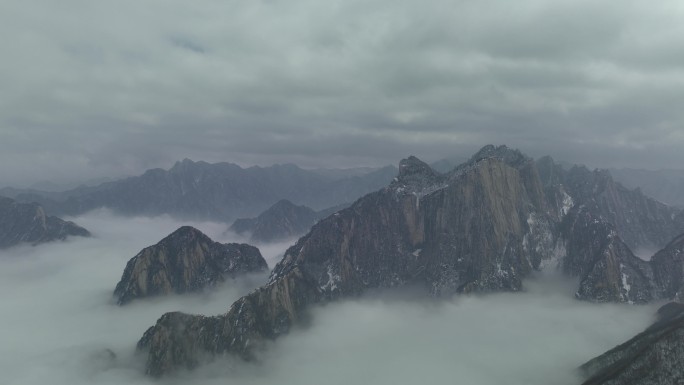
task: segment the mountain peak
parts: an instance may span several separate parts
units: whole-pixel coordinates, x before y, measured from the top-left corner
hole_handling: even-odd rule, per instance
[[[426,182],[433,182],[440,176],[426,163],[412,155],[407,158],[401,160],[399,164],[399,172],[397,177],[398,181],[407,184],[415,184],[417,181],[420,185]]]
[[[223,244],[215,242],[196,228],[189,226],[182,226],[153,246],[146,247],[128,262],[120,281],[116,286],[114,294],[120,306],[138,298],[175,293],[196,292],[211,287],[242,274],[267,270],[267,264],[257,247],[245,244]]]
[[[509,148],[505,145],[496,146],[489,144],[480,149],[476,154],[471,157],[470,163],[475,163],[483,159],[490,158],[496,158],[513,167],[517,167],[530,161],[531,159],[518,150]]]
[[[197,238],[209,238],[208,236],[199,230],[191,226],[181,226],[161,241],[162,242],[173,239],[190,237]]]

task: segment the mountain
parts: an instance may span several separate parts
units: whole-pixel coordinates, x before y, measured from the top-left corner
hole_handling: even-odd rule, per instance
[[[196,162],[186,159],[176,163],[170,170],[156,169],[148,170],[144,174],[92,187],[82,187],[59,193],[12,189],[7,188],[0,190],[0,195],[8,196],[23,202],[37,202],[43,205],[47,212],[57,215],[77,215],[99,207],[106,207],[123,214],[142,215],[168,214],[181,218],[226,221],[231,221],[236,218],[255,216],[281,199],[287,199],[298,204],[304,204],[315,209],[322,209],[352,201],[365,194],[385,186],[396,174],[396,167],[386,167],[366,174],[335,179],[302,169],[292,164],[245,168],[229,163],[216,163]]]
[[[124,305],[135,299],[172,293],[197,292],[243,274],[268,271],[268,265],[257,248],[249,245],[236,243],[224,244],[212,241],[209,237],[193,227],[183,226],[153,246],[145,248],[128,262],[120,281],[116,286],[114,294],[119,305]]]
[[[301,322],[310,306],[342,298],[354,297],[370,289],[419,285],[435,296],[447,296],[456,293],[519,291],[532,271],[556,264],[566,274],[580,278],[579,298],[593,301],[644,302],[656,296],[654,274],[647,275],[651,264],[637,259],[629,249],[646,244],[664,246],[663,237],[679,232],[678,211],[619,185],[603,172],[578,167],[567,170],[547,158],[535,161],[516,150],[488,145],[484,147],[469,160],[447,173],[440,173],[413,156],[400,161],[398,176],[387,187],[362,197],[350,206],[320,221],[288,251],[272,271],[268,284],[235,302],[226,314],[214,317],[192,316],[178,313],[166,314],[145,333],[137,346],[148,353],[147,372],[155,377],[179,367],[191,368],[199,363],[200,356],[231,353],[249,359],[254,348],[289,331],[292,326]],[[680,271],[671,271],[674,283]]]
[[[5,248],[24,243],[36,244],[58,240],[63,240],[70,236],[81,236],[87,237],[91,234],[85,229],[72,222],[66,221],[53,216],[47,216],[44,210],[40,205],[33,203],[19,203],[9,198],[0,197],[0,248]]]
[[[684,218],[679,210],[645,196],[639,189],[631,190],[614,181],[610,173],[605,170],[590,170],[582,166],[574,166],[567,170],[555,164],[549,156],[537,160],[537,167],[545,188],[546,198],[566,213],[559,225],[557,246],[563,256],[560,266],[567,275],[580,277],[580,284],[577,294],[577,298],[599,302],[616,302],[643,303],[656,299],[672,299],[674,294],[668,295],[658,288],[662,285],[654,274],[655,260],[647,262],[635,256],[633,250],[661,248],[684,231]]]
[[[320,219],[329,215],[344,207],[337,207],[317,212],[310,208],[302,205],[298,206],[287,200],[284,199],[279,201],[268,209],[255,218],[242,218],[238,219],[231,225],[230,230],[238,234],[249,233],[252,241],[259,242],[269,242],[286,239],[303,235]]]
[[[626,342],[581,366],[581,370],[587,379],[582,385],[679,385],[684,383],[684,367],[680,364],[684,358],[684,304],[678,303],[669,303],[658,310],[658,320],[643,332]]]
[[[634,189],[638,188],[648,195],[660,201],[673,206],[684,207],[684,170],[668,169],[670,170],[654,170],[632,169],[627,168],[619,169],[613,168],[609,170],[612,176],[620,183],[629,188]]]

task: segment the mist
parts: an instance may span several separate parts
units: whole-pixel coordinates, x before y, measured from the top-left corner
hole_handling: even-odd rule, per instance
[[[158,381],[143,376],[145,357],[134,355],[136,341],[164,312],[177,310],[208,315],[224,313],[233,301],[266,281],[266,275],[250,276],[201,294],[139,300],[121,308],[112,303],[112,293],[127,261],[143,248],[156,243],[178,227],[188,223],[220,242],[245,241],[226,231],[226,224],[206,222],[179,222],[168,217],[130,218],[116,216],[103,209],[72,219],[95,234],[93,238],[73,238],[65,242],[18,247],[0,252],[0,341],[0,370],[3,384],[31,385],[36,384],[221,384],[413,384],[417,383],[508,384],[579,384],[574,368],[637,333],[649,325],[657,306],[599,305],[576,301],[572,296],[574,283],[547,272],[525,282],[526,292],[477,296],[460,296],[436,301],[413,293],[376,292],[362,298],[312,308],[310,324],[270,344],[253,364],[222,357],[194,371],[178,373]],[[271,268],[290,242],[259,246]]]

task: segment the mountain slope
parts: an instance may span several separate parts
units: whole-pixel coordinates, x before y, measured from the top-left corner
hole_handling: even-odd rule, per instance
[[[19,203],[9,198],[0,197],[0,248],[6,248],[23,243],[36,244],[58,240],[63,240],[70,236],[91,236],[88,231],[72,222],[65,221],[56,217],[46,215],[42,207],[35,203]]]
[[[678,385],[684,383],[684,370],[681,363],[684,358],[684,304],[676,303],[670,303],[658,309],[659,319],[643,332],[626,342],[582,365],[581,370],[587,379],[582,385]]]
[[[238,219],[231,225],[230,230],[238,234],[249,233],[252,241],[260,242],[268,242],[290,238],[303,235],[312,227],[321,215],[312,209],[305,206],[298,206],[287,200],[284,199],[279,201],[268,209],[255,218],[244,218]]]

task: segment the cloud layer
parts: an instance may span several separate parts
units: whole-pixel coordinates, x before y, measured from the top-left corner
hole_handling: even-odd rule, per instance
[[[156,242],[181,224],[167,218],[122,218],[100,211],[76,219],[97,237],[31,247],[20,247],[0,252],[0,372],[6,385],[155,384],[177,385],[187,383],[214,385],[229,383],[252,384],[371,384],[461,383],[473,385],[498,384],[577,384],[574,367],[639,332],[650,323],[655,306],[594,305],[572,299],[572,283],[549,274],[527,282],[527,293],[463,297],[440,301],[431,300],[411,292],[372,293],[356,301],[347,301],[313,309],[310,328],[295,331],[272,344],[254,364],[221,359],[200,369],[156,382],[142,376],[144,358],[133,355],[135,342],[163,312],[177,310],[207,314],[224,313],[236,298],[263,282],[266,277],[255,277],[204,295],[173,296],[154,300],[142,300],[121,308],[111,303],[111,293],[128,259],[143,247]],[[225,226],[209,223],[193,223],[215,239],[221,239]],[[275,246],[267,259],[274,261],[277,253]]]
[[[41,178],[130,175],[186,157],[211,161],[232,161],[247,164],[293,161],[305,165],[344,166],[388,164],[410,154],[431,158],[468,154],[487,142],[510,144],[534,155],[552,153],[563,159],[607,166],[677,167],[681,163],[683,82],[684,6],[676,0],[647,3],[636,1],[554,1],[528,0],[511,3],[495,1],[365,1],[261,0],[248,2],[203,0],[190,3],[176,0],[102,2],[32,0],[0,4],[0,39],[3,49],[0,98],[0,173],[5,184],[28,183]]]

